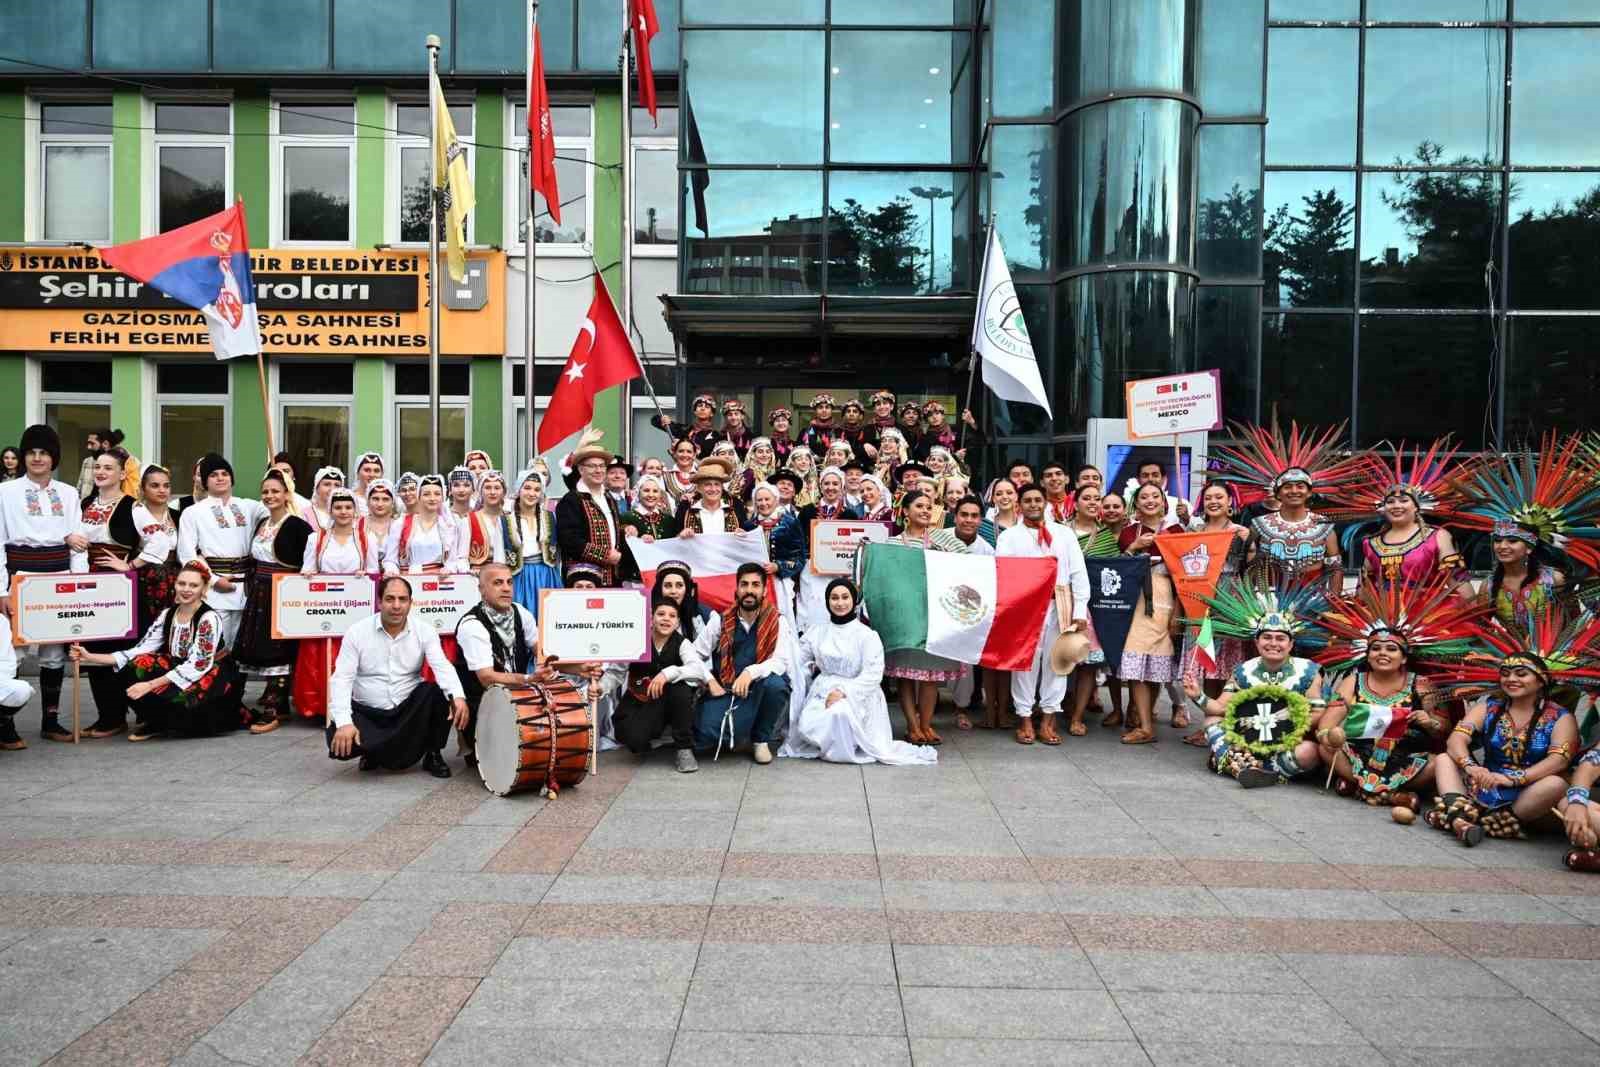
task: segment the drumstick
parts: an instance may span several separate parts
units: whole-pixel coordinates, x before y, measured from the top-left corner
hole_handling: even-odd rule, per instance
[[[589,688],[589,731],[590,739],[589,774],[598,778],[597,753],[598,731],[598,718],[597,695],[592,681]]]

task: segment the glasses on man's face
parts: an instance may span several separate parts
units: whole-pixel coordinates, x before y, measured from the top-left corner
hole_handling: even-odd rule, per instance
[[[580,465],[580,470],[585,473],[603,473],[606,469],[605,463],[596,461],[596,462],[587,463]]]

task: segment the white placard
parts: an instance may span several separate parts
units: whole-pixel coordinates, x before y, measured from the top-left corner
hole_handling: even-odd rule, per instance
[[[650,652],[649,602],[644,591],[627,589],[547,589],[541,590],[539,618],[541,656],[554,656],[562,662],[634,662],[646,659]]]
[[[477,577],[471,574],[434,573],[404,576],[413,588],[410,618],[431,625],[442,635],[452,635],[462,615],[481,602]]]
[[[812,523],[810,556],[811,574],[822,576],[848,576],[852,574],[855,558],[863,543],[882,543],[891,535],[891,524],[879,521],[855,520],[817,520]]]
[[[369,575],[319,575],[279,574],[273,576],[273,610],[271,632],[274,640],[341,637],[356,623],[376,613],[376,585]]]
[[[67,643],[136,637],[136,589],[132,574],[101,572],[90,574],[60,573],[13,576],[10,593],[14,645]]]
[[[1223,425],[1219,371],[1213,369],[1183,374],[1125,382],[1125,399],[1129,435],[1135,439],[1221,429]]]

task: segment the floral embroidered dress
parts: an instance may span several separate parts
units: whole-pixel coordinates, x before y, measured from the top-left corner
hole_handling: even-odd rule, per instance
[[[135,647],[114,653],[115,666],[128,684],[153,681],[157,685],[150,693],[130,703],[144,723],[158,732],[171,732],[194,736],[217,734],[242,727],[249,721],[241,706],[243,681],[227,656],[218,613],[203,606],[188,623],[175,619],[171,608],[163,612]]]
[[[1375,739],[1347,741],[1343,748],[1363,798],[1371,802],[1392,791],[1401,790],[1428,766],[1434,738],[1408,715],[1403,729]],[[1421,711],[1415,692],[1416,674],[1407,673],[1402,689],[1390,696],[1378,696],[1367,686],[1367,672],[1357,672],[1355,676],[1355,698],[1350,707],[1351,712],[1366,707]]]

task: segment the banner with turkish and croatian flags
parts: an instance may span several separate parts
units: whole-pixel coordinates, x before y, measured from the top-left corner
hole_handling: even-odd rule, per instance
[[[768,564],[769,556],[764,536],[759,529],[737,533],[714,533],[647,541],[629,536],[626,541],[642,574],[642,581],[646,588],[653,588],[657,569],[665,562],[676,561],[687,564],[696,584],[698,603],[719,612],[729,609],[733,603],[737,568],[744,563]],[[769,596],[773,595],[776,583],[768,582]]]
[[[865,544],[860,563],[862,598],[872,626],[882,639],[885,651],[920,650],[957,661],[1003,671],[1025,670],[1030,666],[1039,643],[1045,616],[1053,597],[1057,567],[1053,559],[984,556],[928,551],[895,544]]]
[[[261,343],[250,263],[245,210],[242,200],[227,210],[156,236],[103,249],[100,257],[109,265],[202,313],[206,321],[216,358],[223,360],[261,353]]]

